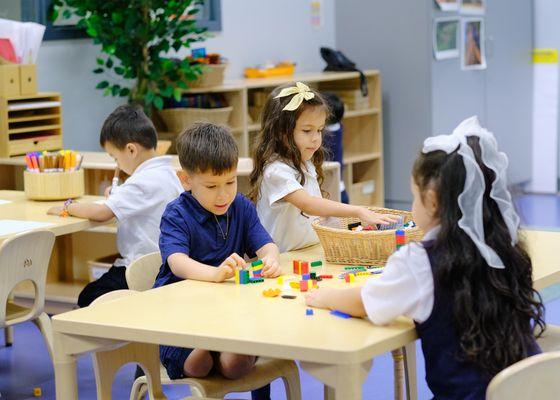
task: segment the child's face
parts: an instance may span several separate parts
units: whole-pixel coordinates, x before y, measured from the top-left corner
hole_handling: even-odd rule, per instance
[[[423,197],[418,186],[415,182],[413,178],[411,178],[411,189],[413,196],[413,201],[412,210],[413,220],[425,233],[439,224],[439,218],[437,217],[438,205],[436,192],[432,189],[427,189]]]
[[[194,173],[183,170],[178,172],[178,176],[182,183],[185,190],[190,191],[197,201],[208,211],[216,215],[222,215],[227,212],[237,193],[237,167],[220,175],[214,174],[211,170],[206,172]]]
[[[139,149],[137,144],[133,143],[128,143],[123,149],[119,149],[109,142],[106,142],[104,146],[105,151],[116,161],[119,169],[129,175],[133,175],[132,174],[139,164],[138,159]]]
[[[307,161],[311,159],[316,151],[321,147],[322,141],[322,133],[325,126],[326,116],[326,110],[322,107],[309,107],[304,110],[296,121],[296,125],[294,131],[294,140],[298,149],[299,150],[303,161]]]

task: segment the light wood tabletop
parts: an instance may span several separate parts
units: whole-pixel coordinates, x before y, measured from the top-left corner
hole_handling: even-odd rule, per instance
[[[20,191],[0,190],[0,224],[2,220],[15,220],[25,222],[31,221],[52,224],[38,229],[45,229],[51,231],[57,236],[65,235],[71,233],[82,231],[102,224],[83,219],[70,217],[62,218],[58,216],[47,215],[47,210],[54,205],[61,205],[64,201],[33,201],[26,198],[24,193]],[[83,202],[94,202],[102,199],[102,197],[94,196],[84,196],[76,200]],[[0,232],[0,243],[7,238],[12,234],[2,235]]]
[[[187,281],[140,293],[108,303],[53,316],[53,327],[55,335],[55,363],[57,399],[77,399],[75,360],[77,355],[117,341],[133,341],[210,349],[279,358],[300,360],[303,368],[332,388],[336,399],[361,399],[361,387],[374,357],[391,350],[406,347],[408,353],[414,352],[414,342],[417,337],[412,320],[401,318],[386,326],[375,326],[363,318],[341,319],[324,310],[314,310],[314,316],[306,316],[303,294],[296,291],[297,299],[267,298],[262,296],[263,289],[279,287],[275,278],[260,284],[235,285],[232,280],[221,284]],[[535,287],[541,288],[560,282],[560,265],[553,251],[555,243],[560,243],[560,232],[525,231],[523,234],[533,257]],[[293,259],[314,260],[323,258],[320,245],[303,250],[281,255],[283,272],[290,274]],[[336,277],[343,271],[343,266],[325,264],[323,273],[333,273],[334,279],[321,281],[320,286],[345,287],[363,284],[364,278],[358,278],[356,283],[346,283]]]

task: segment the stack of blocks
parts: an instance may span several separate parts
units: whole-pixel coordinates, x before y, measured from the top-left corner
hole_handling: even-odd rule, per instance
[[[309,272],[309,263],[305,261],[297,260],[293,260],[293,273],[297,275],[301,275],[308,274]]]
[[[396,249],[397,251],[403,246],[406,244],[406,240],[405,231],[403,230],[397,230],[395,234],[396,240]]]
[[[251,264],[252,277],[248,269],[236,269],[235,274],[235,284],[242,284],[257,283],[264,282],[264,279],[262,277],[262,267],[263,263],[262,260],[257,260]]]

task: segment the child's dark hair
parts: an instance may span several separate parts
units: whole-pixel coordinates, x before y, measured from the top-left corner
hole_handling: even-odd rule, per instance
[[[323,92],[322,95],[328,106],[330,112],[327,119],[327,125],[330,125],[341,122],[344,116],[344,110],[345,112],[344,104],[338,95],[332,92]]]
[[[467,140],[484,175],[486,187],[483,199],[483,220],[485,241],[499,255],[506,269],[490,268],[472,240],[457,224],[462,216],[458,203],[458,196],[463,192],[466,174],[462,156],[456,151],[448,155],[441,150],[419,155],[414,165],[412,174],[414,182],[418,187],[422,197],[429,188],[437,192],[438,212],[441,228],[434,245],[439,255],[434,270],[434,285],[443,288],[450,293],[453,300],[453,324],[460,343],[460,347],[468,360],[476,364],[491,376],[527,356],[532,348],[534,336],[539,337],[545,329],[544,308],[540,294],[532,287],[532,262],[522,244],[511,245],[511,237],[497,204],[489,195],[496,174],[481,162],[481,150],[478,137],[471,136]]]
[[[298,171],[300,183],[305,185],[305,178],[302,168],[302,158],[294,139],[294,132],[297,120],[304,110],[313,107],[323,107],[328,117],[328,106],[322,96],[313,89],[309,89],[315,94],[311,100],[304,100],[296,110],[292,111],[282,110],[294,96],[276,97],[282,89],[295,86],[294,82],[276,88],[270,93],[261,113],[261,131],[258,137],[253,156],[254,165],[250,178],[251,189],[248,197],[256,203],[260,195],[260,188],[265,168],[269,164],[277,160],[283,161]],[[322,188],[324,177],[322,166],[325,159],[325,151],[322,145],[314,154],[311,160],[315,167],[319,184],[324,197],[329,196]]]
[[[237,167],[238,159],[238,148],[234,138],[226,127],[213,124],[200,122],[192,125],[179,135],[176,141],[176,147],[180,163],[183,169],[189,172],[199,173],[203,173],[211,170],[215,175],[221,175]]]
[[[136,143],[147,149],[155,149],[157,146],[157,134],[154,125],[139,106],[129,105],[121,105],[114,110],[106,119],[101,130],[100,139],[100,143],[103,148],[108,141],[119,150],[123,150],[128,143]]]

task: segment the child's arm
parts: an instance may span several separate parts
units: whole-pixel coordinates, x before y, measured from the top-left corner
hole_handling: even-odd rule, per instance
[[[361,295],[361,287],[355,287],[341,290],[336,289],[326,288],[314,290],[305,295],[306,303],[307,305],[318,308],[324,308],[332,310],[337,310],[351,315],[357,317],[365,317],[366,313]]]
[[[386,225],[400,221],[397,216],[385,214],[379,214],[369,210],[364,207],[349,205],[309,195],[305,190],[301,189],[284,196],[284,200],[292,204],[306,214],[315,216],[326,217],[332,216],[335,217],[351,217],[358,218],[367,225],[375,226],[377,224]]]
[[[114,213],[110,208],[103,204],[89,203],[72,203],[67,206],[68,215],[80,218],[86,218],[93,221],[100,222],[105,222],[115,217]],[[48,215],[60,215],[64,209],[64,206],[53,206],[47,212]]]
[[[280,276],[282,272],[280,267],[279,260],[279,250],[276,244],[271,242],[263,246],[258,250],[256,252],[257,256],[263,261],[263,276],[268,278],[272,278]]]
[[[175,253],[170,255],[167,259],[170,268],[174,275],[183,279],[189,279],[212,282],[221,282],[234,276],[236,268],[244,268],[246,264],[242,257],[235,253],[226,258],[219,267],[215,267],[198,262],[189,257],[185,254],[181,253]]]

